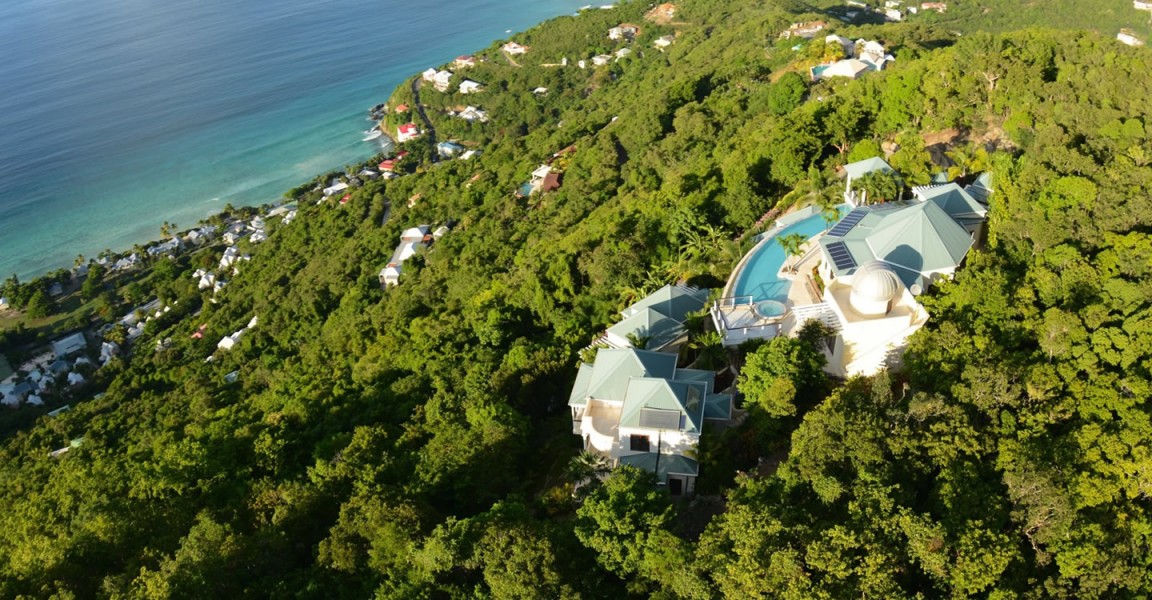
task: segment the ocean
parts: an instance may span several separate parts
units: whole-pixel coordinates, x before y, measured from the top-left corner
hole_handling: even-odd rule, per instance
[[[15,273],[23,279],[71,265],[78,254],[89,258],[106,249],[121,250],[158,238],[165,220],[186,229],[229,203],[238,206],[278,201],[285,191],[327,170],[361,161],[376,153],[375,143],[362,142],[368,110],[408,77],[555,16],[573,13],[583,0],[427,0],[403,3],[388,0],[170,0],[161,3],[125,0],[5,0],[0,3],[0,278]]]

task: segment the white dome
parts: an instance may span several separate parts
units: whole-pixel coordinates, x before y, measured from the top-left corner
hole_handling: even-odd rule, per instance
[[[872,302],[888,302],[899,296],[903,289],[903,285],[892,266],[887,263],[874,260],[859,267],[853,275],[852,290],[853,297]]]

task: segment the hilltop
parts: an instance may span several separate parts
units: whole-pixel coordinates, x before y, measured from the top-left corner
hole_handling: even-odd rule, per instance
[[[1098,32],[1060,29],[1057,20],[1021,23],[1047,28],[1007,32],[996,13],[962,8],[887,25],[832,22],[832,3],[678,1],[673,19],[645,19],[651,6],[634,2],[557,19],[432,70],[453,72],[443,92],[434,78],[399,87],[387,101],[386,132],[413,123],[423,135],[397,144],[403,153],[320,176],[287,193],[294,218],[260,212],[262,241],[208,242],[168,259],[158,256],[99,290],[119,309],[155,298],[177,308],[152,322],[123,356],[94,371],[90,397],[57,416],[16,424],[0,452],[4,512],[0,517],[0,595],[7,597],[622,597],[1116,597],[1149,593],[1149,393],[1152,149],[1148,128],[1152,53],[1118,44],[1106,19]],[[772,386],[744,386],[741,421],[701,439],[696,500],[674,500],[641,470],[625,469],[590,484],[566,402],[587,347],[634,301],[669,283],[719,290],[759,232],[780,215],[840,193],[839,166],[883,154],[910,187],[989,172],[994,180],[986,236],[956,275],[920,297],[933,319],[911,339],[902,370],[844,380],[815,378],[773,362],[772,344],[720,351],[704,317],[690,322],[681,366],[710,362],[739,387],[760,369]],[[894,59],[877,72],[813,82],[807,74],[839,50],[823,40],[829,34],[881,43]],[[427,224],[393,287],[382,281],[403,234]],[[811,41],[780,38],[792,24],[819,20],[829,26]],[[227,274],[227,286],[199,289],[197,269]],[[789,358],[808,356],[821,340],[798,339]],[[228,246],[251,260],[220,265]],[[12,355],[35,338],[4,345]],[[434,126],[436,147],[417,105]],[[481,87],[461,94],[465,78]]]

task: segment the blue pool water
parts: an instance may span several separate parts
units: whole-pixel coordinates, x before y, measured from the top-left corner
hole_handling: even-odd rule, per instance
[[[818,213],[773,233],[767,240],[752,251],[752,255],[737,275],[737,279],[731,295],[737,297],[751,296],[753,302],[772,300],[785,303],[792,281],[777,277],[786,257],[785,252],[775,238],[793,233],[799,233],[808,238],[824,231],[827,226],[822,216]]]

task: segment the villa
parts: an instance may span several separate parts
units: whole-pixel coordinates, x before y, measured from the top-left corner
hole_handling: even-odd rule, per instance
[[[635,38],[639,31],[639,29],[636,25],[625,23],[609,29],[608,34],[608,39],[615,41],[625,40],[626,41],[631,41]]]
[[[677,355],[628,348],[599,350],[593,363],[581,363],[569,400],[574,434],[581,436],[585,450],[607,456],[615,466],[626,464],[655,473],[659,482],[674,496],[692,495],[699,472],[696,451],[705,421],[729,421],[732,411],[732,395],[714,393],[715,373],[709,371],[677,368]]]
[[[466,94],[475,93],[482,90],[482,86],[480,83],[467,79],[465,79],[458,87],[460,94]]]
[[[884,160],[873,158],[846,166],[845,204],[840,207],[841,219],[826,232],[825,217],[813,208],[778,220],[776,231],[768,233],[738,266],[722,296],[709,310],[728,347],[748,340],[795,334],[810,320],[819,320],[836,334],[826,343],[827,371],[835,375],[873,374],[885,367],[898,365],[908,337],[924,325],[930,315],[915,299],[935,283],[952,277],[982,232],[988,194],[968,192],[990,190],[990,179],[984,174],[965,189],[954,183],[914,188],[912,199],[868,205],[850,189],[854,179],[874,171],[893,172]],[[808,239],[797,257],[788,257],[775,239],[794,232]]]
[[[826,43],[838,42],[852,58],[812,67],[808,71],[813,82],[834,77],[846,77],[852,79],[856,79],[869,72],[883,70],[886,64],[895,60],[891,55],[887,54],[883,45],[876,41],[859,39],[854,42],[850,42],[838,36],[826,36]]]
[[[414,123],[408,123],[399,126],[397,129],[397,136],[396,140],[401,143],[415,139],[421,135],[420,131]]]
[[[420,225],[402,232],[401,241],[388,263],[379,273],[380,286],[387,287],[398,285],[402,263],[415,254],[420,249],[425,247],[431,243],[433,239],[430,225]]]
[[[530,49],[527,47],[511,41],[501,47],[502,51],[510,55],[524,54]]]
[[[823,30],[827,27],[827,23],[823,21],[813,21],[815,22],[794,23],[786,30],[781,33],[780,37],[784,39],[789,39],[793,37],[810,38],[815,37],[817,33]]]
[[[470,55],[465,55],[457,57],[454,61],[454,66],[458,68],[462,68],[471,67],[476,65],[476,60],[474,56]]]
[[[684,324],[690,313],[697,312],[705,308],[709,290],[681,285],[668,285],[621,311],[621,321],[608,328],[600,341],[612,348],[631,348],[635,339],[647,341],[643,349],[673,352],[687,337]]]

